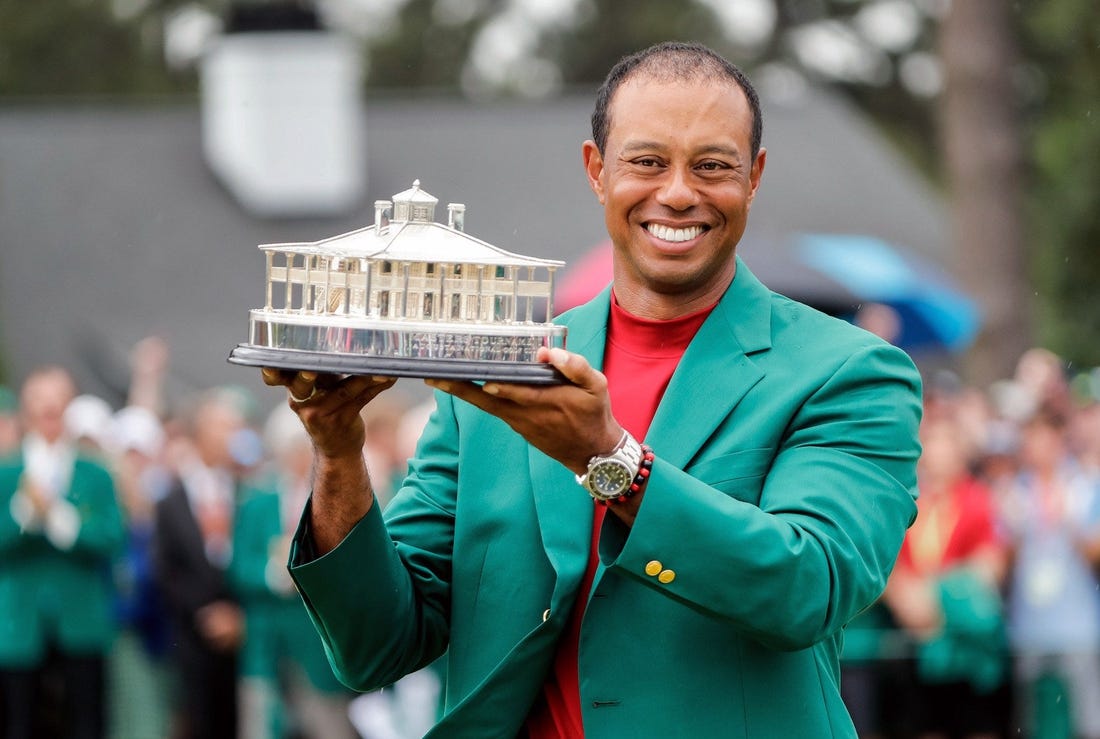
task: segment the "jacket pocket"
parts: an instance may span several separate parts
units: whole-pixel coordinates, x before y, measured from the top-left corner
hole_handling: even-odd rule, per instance
[[[739,451],[701,460],[689,466],[685,472],[698,480],[727,494],[747,502],[758,503],[764,477],[770,468],[774,457],[774,450],[769,448],[760,448]]]

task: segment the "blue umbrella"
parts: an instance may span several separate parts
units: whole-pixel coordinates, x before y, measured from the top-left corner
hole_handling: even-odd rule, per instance
[[[795,252],[803,263],[844,287],[864,303],[880,303],[895,309],[901,321],[901,332],[896,344],[909,350],[925,350],[938,349],[958,352],[966,349],[973,341],[980,325],[980,316],[975,302],[959,289],[939,267],[880,239],[863,235],[805,234],[797,238]]]

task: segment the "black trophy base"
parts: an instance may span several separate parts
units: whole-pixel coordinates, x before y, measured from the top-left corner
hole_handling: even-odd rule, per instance
[[[301,371],[307,370],[333,374],[446,379],[469,381],[489,381],[536,385],[551,385],[567,383],[565,377],[550,365],[541,363],[484,360],[415,358],[343,354],[259,347],[247,344],[240,344],[229,354],[228,361],[233,364]]]

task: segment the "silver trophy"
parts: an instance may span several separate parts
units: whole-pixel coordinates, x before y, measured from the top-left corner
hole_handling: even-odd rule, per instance
[[[259,245],[266,257],[266,297],[264,307],[250,311],[248,341],[233,349],[228,360],[235,364],[347,374],[423,377],[547,384],[564,381],[553,367],[535,360],[538,347],[565,347],[566,328],[551,322],[554,274],[565,262],[512,254],[464,232],[465,205],[449,203],[447,225],[433,221],[437,199],[421,189],[418,179],[409,190],[394,195],[392,201],[376,201],[374,225],[314,242]]]

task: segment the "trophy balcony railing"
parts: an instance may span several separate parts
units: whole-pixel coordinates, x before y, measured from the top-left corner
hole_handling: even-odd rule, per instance
[[[268,252],[265,311],[319,316],[432,320],[458,322],[532,323],[539,314],[543,323],[551,321],[554,268],[510,265],[485,265],[388,261],[285,252],[285,264],[275,265],[272,252]],[[545,271],[545,279],[536,279],[540,270]]]

